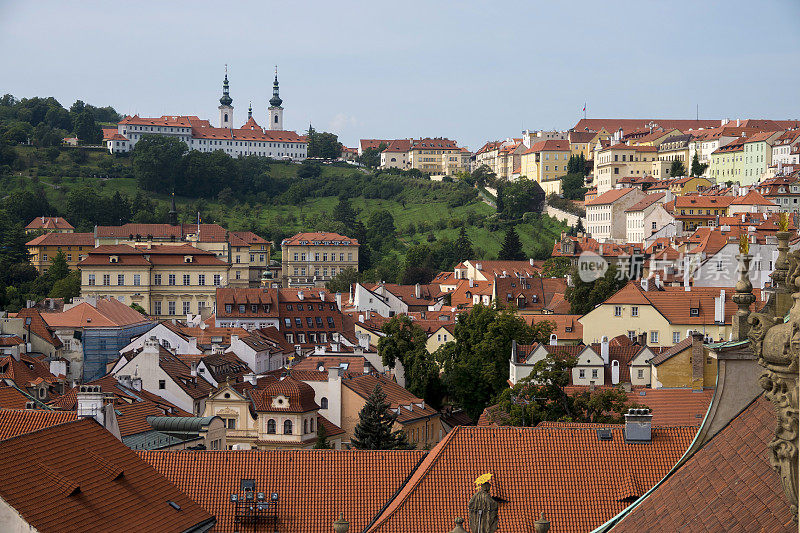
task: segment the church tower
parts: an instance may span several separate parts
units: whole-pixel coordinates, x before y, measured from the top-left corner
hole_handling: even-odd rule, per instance
[[[227,64],[225,70],[225,75],[223,83],[223,95],[220,99],[220,104],[219,108],[220,114],[220,127],[231,129],[233,128],[233,112],[232,99],[229,95],[229,84],[227,76]]]
[[[274,83],[273,84],[273,96],[269,101],[270,105],[269,110],[269,130],[283,130],[283,108],[281,107],[282,101],[279,95],[279,85],[277,75],[277,66],[276,66]]]

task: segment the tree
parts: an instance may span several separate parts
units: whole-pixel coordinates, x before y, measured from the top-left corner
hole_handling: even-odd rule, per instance
[[[349,267],[342,270],[330,280],[326,282],[326,289],[334,293],[349,293],[351,286],[358,281],[358,272],[353,267]]]
[[[541,212],[543,208],[545,199],[545,194],[538,182],[526,178],[522,178],[512,182],[504,183],[502,187],[498,189],[498,201],[497,206],[498,212],[504,219],[519,219],[527,212]]]
[[[414,323],[405,314],[394,317],[383,325],[382,330],[386,335],[379,339],[378,350],[384,365],[393,369],[400,360],[404,369],[407,389],[433,406],[439,408],[443,395],[443,389],[439,376],[439,368],[433,357],[426,348],[427,336],[424,330]]]
[[[40,147],[50,147],[59,146],[66,133],[66,131],[54,129],[44,122],[40,122],[33,131],[32,141],[35,146]]]
[[[582,177],[587,175],[587,169],[585,156],[581,153],[577,155],[571,155],[567,165],[567,174],[576,174],[582,176]]]
[[[467,234],[464,226],[462,226],[460,230],[459,235],[455,242],[456,253],[459,261],[467,260],[473,258],[474,252],[472,243]]]
[[[54,298],[63,298],[65,302],[69,302],[74,298],[80,296],[81,278],[80,271],[76,270],[70,272],[64,277],[54,282],[48,296]]]
[[[670,176],[673,177],[686,176],[686,170],[682,162],[676,159],[672,161],[670,168]]]
[[[564,277],[571,271],[571,262],[569,258],[565,257],[551,257],[544,261],[541,273],[542,277],[548,277],[559,278]]]
[[[183,170],[182,165],[184,154],[188,153],[188,147],[184,142],[171,136],[153,135],[144,135],[135,145],[131,155],[133,172],[141,188],[148,191],[158,192],[167,194],[173,192],[177,183],[182,183],[183,177]]]
[[[587,189],[584,185],[584,174],[569,173],[562,178],[562,189],[564,197],[571,200],[583,200],[585,196]]]
[[[340,222],[349,230],[355,227],[357,216],[357,212],[352,207],[349,200],[346,196],[340,196],[338,204],[334,208],[332,215],[335,220]]]
[[[512,225],[506,232],[505,237],[498,256],[498,259],[503,260],[523,260],[527,257],[522,249],[522,244],[514,227]]]
[[[135,302],[134,302],[130,304],[130,307],[134,310],[145,316],[149,315],[148,314],[144,308],[139,304]]]
[[[359,421],[355,427],[351,442],[356,449],[377,450],[411,449],[414,447],[408,443],[404,432],[392,429],[398,415],[390,410],[390,405],[386,400],[386,395],[379,384],[376,385],[359,414]]]
[[[64,252],[59,250],[55,256],[51,259],[51,263],[48,269],[47,276],[54,282],[58,281],[65,278],[69,275],[69,269]]]
[[[488,165],[483,164],[475,170],[472,174],[471,178],[475,185],[479,187],[492,186],[496,181],[496,175],[491,169]]]
[[[512,339],[523,345],[535,342],[546,342],[552,330],[552,323],[545,321],[530,326],[511,309],[505,308],[501,310],[478,304],[468,313],[462,313],[456,321],[454,334],[455,340],[440,347],[434,355],[444,372],[442,378],[450,399],[463,408],[471,418],[477,419],[483,410],[498,393],[508,388],[509,368],[508,362],[511,352]]]
[[[313,448],[316,449],[331,449],[334,447],[328,443],[327,436],[327,432],[324,425],[318,417],[317,422],[317,440]]]
[[[624,413],[638,405],[628,401],[628,395],[621,389],[586,390],[569,394],[564,389],[569,384],[572,369],[578,361],[574,358],[557,352],[535,363],[529,376],[519,381],[514,387],[505,389],[498,397],[497,407],[491,411],[490,420],[501,425],[522,426],[534,426],[544,421],[563,421],[567,422],[616,424],[624,422]]]
[[[699,154],[695,153],[692,160],[691,167],[691,176],[700,176],[704,174],[709,164],[705,163],[701,164],[699,161],[698,155]]]
[[[99,144],[102,140],[102,129],[96,124],[94,116],[90,111],[86,110],[80,113],[75,121],[74,130],[77,137],[82,144]]]
[[[382,142],[377,148],[368,148],[362,152],[362,154],[357,158],[358,162],[370,168],[376,168],[380,166],[380,153],[387,148],[387,144]]]
[[[622,288],[626,283],[625,277],[621,275],[615,265],[610,265],[603,276],[590,282],[583,281],[579,276],[576,268],[572,268],[571,275],[573,285],[567,287],[565,297],[570,303],[570,313],[582,315],[587,313],[606,300]]]

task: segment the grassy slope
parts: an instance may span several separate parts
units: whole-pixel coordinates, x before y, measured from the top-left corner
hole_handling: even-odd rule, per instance
[[[253,206],[238,204],[234,206],[224,205],[216,201],[208,201],[208,208],[216,221],[235,230],[247,227],[249,219],[257,221],[260,225],[275,226],[277,216],[287,231],[308,231],[316,228],[306,226],[303,220],[326,213],[330,214],[338,201],[336,197],[311,198],[301,205]],[[484,202],[476,201],[466,206],[450,208],[444,202],[432,203],[423,201],[406,203],[405,207],[395,201],[359,197],[352,200],[353,207],[360,211],[363,221],[375,210],[386,209],[391,213],[399,229],[424,220],[432,224],[439,220],[464,219],[470,212],[488,216],[495,210]],[[45,189],[50,200],[57,204],[65,191],[73,187],[84,185],[94,188],[103,196],[111,196],[118,191],[133,198],[139,189],[133,178],[102,179],[83,176],[79,177],[62,177],[58,183],[51,176],[42,176],[38,179],[44,184],[50,184]],[[566,227],[555,221],[547,221],[545,231],[534,232],[534,228],[528,224],[519,224],[517,230],[526,252],[530,253],[537,243],[545,243],[548,248]],[[474,246],[483,252],[486,258],[496,257],[503,239],[503,232],[493,232],[483,227],[468,227],[467,232]],[[292,177],[296,172],[297,166],[286,164],[274,164],[269,171],[275,175]],[[89,160],[80,167],[98,172],[96,164],[108,155],[96,151],[88,151]],[[460,229],[449,228],[431,231],[438,238],[456,239]],[[427,243],[427,233],[411,235],[403,235],[401,239],[405,244]],[[326,166],[322,168],[325,174],[330,175],[353,171],[353,169]],[[150,198],[165,204],[169,202],[169,196],[149,193]],[[176,197],[179,210],[196,199]],[[131,164],[129,158],[114,158],[114,162],[127,167]],[[72,164],[63,152],[57,160],[57,164]],[[21,146],[23,153],[31,149]]]

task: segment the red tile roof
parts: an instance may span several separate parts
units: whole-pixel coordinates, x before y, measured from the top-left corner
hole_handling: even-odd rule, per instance
[[[295,450],[243,451],[222,451],[166,452],[138,451],[141,457],[216,517],[218,531],[234,531],[234,516],[230,498],[231,493],[240,493],[240,479],[254,479],[256,490],[279,494],[278,517],[279,531],[298,533],[315,533],[332,531],[331,524],[342,511],[350,524],[350,532],[362,532],[371,520],[400,488],[426,453],[421,451]]]
[[[342,384],[366,400],[373,391],[376,385],[380,385],[390,406],[398,415],[397,422],[402,424],[426,417],[438,416],[438,411],[425,404],[423,400],[416,397],[387,376],[379,374],[350,374],[343,379]]]
[[[93,233],[64,233],[48,232],[37,237],[27,242],[25,246],[84,246],[88,248],[94,248],[95,243]]]
[[[13,355],[0,356],[0,379],[8,379],[14,381],[19,387],[24,388],[34,383],[38,383],[42,381],[53,383],[63,380],[65,376],[55,376],[49,371],[49,366],[39,359],[26,354],[21,354],[18,361]]]
[[[559,314],[551,314],[533,315],[527,314],[522,316],[526,323],[531,325],[543,322],[549,322],[555,325],[553,333],[557,335],[558,340],[575,341],[581,341],[583,336],[583,326],[578,320],[581,315]]]
[[[26,230],[47,229],[61,230],[64,229],[74,229],[74,227],[62,217],[35,217],[25,228]]]
[[[358,241],[354,239],[336,233],[328,232],[312,232],[308,233],[299,233],[282,241],[281,245],[324,245],[328,246],[333,244],[358,245]]]
[[[87,302],[82,302],[64,312],[47,312],[40,314],[49,327],[54,329],[65,328],[71,329],[82,328],[114,328],[137,324],[147,323],[148,319],[136,311],[113,298],[99,298],[94,306]]]
[[[648,195],[644,198],[624,211],[629,212],[641,211],[663,199],[666,193],[655,193]]]
[[[663,128],[678,129],[682,131],[686,131],[690,129],[709,128],[717,127],[721,124],[719,120],[664,119],[589,119],[583,118],[571,129],[575,131],[583,131],[588,130],[597,132],[604,128],[607,132],[612,133],[620,129],[627,131],[643,128],[647,128],[651,124],[655,124]]]
[[[213,517],[204,510],[92,419],[81,419],[36,431],[0,442],[0,454],[18,459],[0,462],[0,497],[18,512],[25,521],[39,532],[63,532],[66,526],[84,531],[185,531],[204,522],[213,522]],[[178,509],[172,507],[169,502],[176,502]]]
[[[413,531],[417,533],[440,533],[451,529],[453,518],[466,515],[466,506],[475,489],[474,480],[483,473],[493,473],[491,494],[504,500],[498,506],[502,531],[531,531],[533,522],[543,512],[558,532],[586,532],[602,524],[628,506],[630,497],[637,497],[663,477],[687,449],[697,428],[652,428],[652,442],[644,444],[625,443],[622,426],[611,426],[612,440],[599,441],[595,427],[582,424],[565,424],[558,427],[525,428],[507,427],[457,427],[431,451],[402,489],[385,508],[367,532]]]
[[[772,405],[765,399],[760,397],[744,410],[637,505],[613,528],[613,532],[668,531],[719,532],[732,531],[793,532],[798,530],[777,475],[768,462],[768,444],[772,439],[776,422]]]
[[[321,407],[314,401],[314,388],[290,375],[269,385],[265,389],[254,390],[251,395],[256,412],[274,412],[303,413],[317,410]]]
[[[4,408],[0,410],[0,441],[53,426],[76,420],[78,414],[74,411],[26,410],[24,409],[10,409]],[[2,387],[0,391],[10,388],[11,387]]]
[[[766,205],[764,206],[778,207],[775,203],[768,200],[756,190],[751,189],[745,196],[738,196],[732,201],[730,205]]]
[[[610,190],[602,194],[596,198],[585,203],[586,206],[603,205],[611,204],[617,201],[624,196],[635,190],[634,188],[620,188]]]
[[[455,150],[459,150],[456,141],[443,138],[424,138],[414,141],[409,151],[434,149]]]

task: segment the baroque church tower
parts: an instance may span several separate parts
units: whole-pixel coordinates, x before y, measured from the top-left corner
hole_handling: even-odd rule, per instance
[[[233,129],[233,112],[232,99],[229,94],[229,84],[227,76],[227,64],[225,70],[225,75],[223,83],[223,95],[220,99],[220,104],[219,108],[220,114],[220,128],[224,128]]]
[[[279,95],[279,85],[277,75],[277,66],[276,66],[274,83],[273,84],[273,96],[269,101],[270,105],[269,110],[269,130],[283,130],[283,108],[281,107],[282,101]]]

